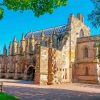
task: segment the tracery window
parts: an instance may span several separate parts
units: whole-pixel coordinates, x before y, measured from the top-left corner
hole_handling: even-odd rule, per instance
[[[84,37],[84,33],[82,29],[81,28],[80,34],[80,38],[83,37]]]

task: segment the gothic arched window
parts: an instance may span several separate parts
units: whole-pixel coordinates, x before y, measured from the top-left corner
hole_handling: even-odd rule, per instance
[[[81,29],[80,33],[80,37],[84,37],[84,31]]]
[[[84,49],[83,53],[84,51],[83,55],[84,53],[84,58],[88,58],[88,48],[84,48]]]

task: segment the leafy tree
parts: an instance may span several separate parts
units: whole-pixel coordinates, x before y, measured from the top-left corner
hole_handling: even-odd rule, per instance
[[[92,10],[91,14],[89,14],[88,18],[92,24],[93,26],[97,28],[98,27],[100,27],[100,0],[91,0],[94,5],[94,10]]]
[[[5,6],[8,8],[6,9],[17,11],[21,11],[22,12],[26,10],[30,10],[34,12],[32,13],[34,13],[36,17],[38,17],[46,13],[48,13],[52,14],[54,10],[55,9],[61,6],[66,6],[67,2],[67,0],[2,0],[1,5],[0,6],[3,7],[1,6]],[[3,16],[3,11],[5,11],[1,8],[0,9],[0,20]]]
[[[4,10],[1,8],[0,9],[0,19],[4,18],[3,17]]]

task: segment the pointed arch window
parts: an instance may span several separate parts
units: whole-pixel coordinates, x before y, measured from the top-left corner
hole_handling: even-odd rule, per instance
[[[84,58],[88,58],[88,48],[84,48],[84,49],[83,53],[84,51],[83,55],[84,53]]]
[[[80,34],[80,38],[83,37],[84,37],[84,32],[81,28]]]

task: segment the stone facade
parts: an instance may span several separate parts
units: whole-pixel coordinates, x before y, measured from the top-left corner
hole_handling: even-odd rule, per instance
[[[97,48],[94,47],[94,46],[96,42],[97,41],[98,41],[99,36],[95,36],[97,37],[86,37],[78,38],[77,41],[77,49],[76,56],[77,54],[75,63],[76,65],[75,64],[76,73],[76,77],[78,82],[83,82],[92,83],[96,83],[100,81],[100,74],[99,76],[100,72],[100,69],[99,62],[96,56],[97,56]]]
[[[31,32],[27,33],[26,36],[22,35],[22,38],[20,42],[17,42],[16,38],[15,36],[13,42],[9,44],[8,55],[7,52],[6,46],[4,46],[3,53],[4,54],[0,56],[0,77],[3,78],[8,78],[28,80],[33,80],[34,85],[35,84],[50,84],[48,85],[55,84],[59,84],[69,82],[82,82],[95,83],[99,82],[99,65],[98,60],[94,57],[96,57],[97,50],[98,49],[93,46],[95,43],[97,38],[93,37],[90,37],[90,31],[89,27],[85,25],[83,20],[84,20],[83,16],[79,13],[76,18],[74,15],[70,15],[70,16],[68,20],[68,24],[66,25],[61,26],[44,30],[43,31]],[[88,56],[85,59],[84,56]]]

